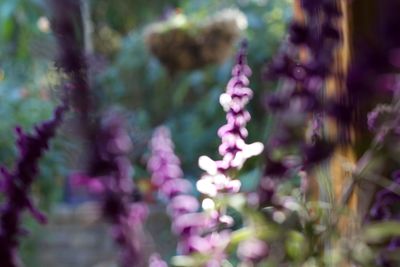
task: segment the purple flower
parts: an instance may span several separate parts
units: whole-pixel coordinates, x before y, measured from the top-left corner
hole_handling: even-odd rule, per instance
[[[80,18],[80,1],[72,0],[52,0],[50,3],[53,14],[51,22],[59,45],[59,56],[56,64],[69,76],[71,90],[69,96],[73,107],[77,114],[79,121],[78,129],[85,141],[88,160],[88,166],[86,171],[78,177],[74,177],[76,183],[86,185],[93,191],[99,193],[104,218],[110,222],[114,239],[120,248],[120,262],[123,267],[142,266],[147,264],[142,255],[143,230],[141,225],[147,214],[147,207],[142,203],[136,203],[138,192],[132,180],[133,169],[130,163],[129,156],[132,146],[131,141],[120,116],[114,113],[108,114],[102,118],[92,117],[95,110],[90,88],[90,78],[86,56],[81,47],[78,28],[76,23]]]
[[[195,249],[192,245],[192,240],[199,238],[206,224],[206,217],[201,213],[197,213],[199,206],[199,201],[194,197],[187,194],[191,191],[191,185],[187,180],[183,179],[183,173],[180,167],[180,162],[174,151],[174,146],[171,137],[170,131],[165,127],[158,127],[154,132],[153,136],[150,142],[151,155],[148,161],[147,167],[151,175],[151,180],[158,190],[160,195],[167,201],[167,209],[172,221],[172,229],[179,238],[178,247],[178,251],[182,254],[191,254]]]
[[[151,156],[148,162],[148,168],[152,176],[152,182],[158,188],[159,192],[168,202],[167,209],[172,221],[172,230],[179,238],[177,251],[181,254],[186,255],[194,253],[203,253],[211,257],[204,266],[220,266],[221,261],[226,258],[224,251],[229,241],[229,236],[226,232],[220,233],[211,231],[220,223],[220,219],[225,219],[226,224],[230,223],[229,219],[216,213],[211,211],[203,212],[198,212],[199,206],[198,200],[192,196],[187,195],[191,188],[187,181],[182,178],[183,174],[179,164],[179,160],[174,153],[173,144],[169,130],[164,127],[158,127],[154,132],[150,145],[151,151]],[[203,202],[203,208],[205,207],[204,203],[211,202],[211,207],[213,203],[211,199],[207,199]]]
[[[400,127],[399,126],[399,114],[395,107],[391,105],[378,105],[375,109],[368,113],[367,119],[367,123],[369,130],[375,133],[375,140],[379,143],[383,143],[386,137],[394,134],[398,136]]]
[[[230,232],[226,230],[219,232],[213,232],[207,235],[203,236],[194,235],[187,237],[185,247],[188,250],[187,254],[192,253],[201,253],[207,257],[207,262],[202,266],[211,267],[216,267],[221,266],[222,262],[227,258],[225,251],[230,241]]]
[[[289,38],[282,44],[282,49],[267,68],[266,79],[282,79],[282,89],[268,96],[266,100],[266,106],[269,110],[277,115],[277,126],[267,143],[265,175],[266,180],[292,177],[302,171],[307,172],[318,163],[330,157],[334,149],[331,141],[326,140],[322,134],[323,124],[323,119],[329,115],[335,119],[340,127],[338,137],[338,141],[348,142],[349,138],[349,126],[353,119],[353,111],[346,103],[327,100],[323,91],[326,79],[332,72],[332,65],[336,45],[340,42],[340,33],[337,28],[336,20],[340,14],[334,1],[328,0],[301,0],[301,6],[306,17],[305,23],[293,22],[289,31]],[[273,190],[269,185],[267,191],[262,193],[262,186],[260,192],[262,198],[273,195]],[[301,54],[305,47],[308,53],[307,58],[302,58]],[[281,156],[277,157],[273,152],[278,150]]]
[[[170,212],[171,217],[174,218],[181,215],[198,211],[199,207],[199,205],[198,200],[194,197],[187,195],[177,195],[171,199],[171,201],[168,206],[168,209]]]
[[[256,206],[261,207],[269,206],[274,204],[274,205],[278,204],[276,193],[277,182],[273,179],[267,177],[261,180],[259,185],[257,197],[254,197],[256,203],[254,203]]]
[[[151,152],[151,156],[148,161],[147,167],[151,174],[152,183],[156,186],[160,188],[160,193],[165,197],[169,198],[173,197],[171,185],[178,185],[177,190],[178,192],[184,190],[189,189],[184,183],[182,177],[183,173],[180,167],[180,160],[174,153],[174,146],[172,142],[169,130],[165,127],[160,127],[155,130],[150,143]],[[164,184],[166,186],[165,190],[168,192],[164,192]],[[188,193],[184,191],[183,193]]]
[[[301,0],[301,5],[304,10],[309,13],[317,12],[319,8],[321,8],[324,1],[320,0]]]
[[[166,181],[162,186],[162,193],[167,199],[171,199],[175,197],[176,196],[184,194],[191,191],[192,189],[192,185],[189,181],[182,179],[173,179]]]
[[[267,244],[263,241],[258,239],[249,239],[245,241],[240,243],[238,249],[237,253],[239,258],[244,262],[254,264],[256,264],[268,256],[269,252],[269,248]]]
[[[36,209],[30,196],[31,187],[39,171],[38,163],[45,150],[47,150],[50,139],[53,138],[58,127],[61,123],[63,116],[67,109],[65,104],[56,108],[53,119],[44,122],[36,126],[33,134],[25,133],[20,127],[16,127],[17,143],[19,154],[17,163],[12,172],[3,167],[1,169],[0,191],[4,194],[4,201],[0,207],[0,261],[2,266],[7,267],[15,267],[20,266],[17,250],[19,245],[19,238],[25,230],[20,226],[22,214],[25,210],[29,210],[34,218],[41,223],[46,223],[46,218],[41,212]]]
[[[70,91],[72,100],[71,103],[74,109],[78,110],[82,120],[86,120],[92,107],[90,96],[90,91],[87,74],[88,67],[84,52],[83,52],[79,37],[79,33],[76,22],[80,20],[80,1],[72,0],[51,0],[49,3],[52,11],[51,26],[59,46],[58,53],[58,57],[56,61],[56,65],[68,74],[71,82],[71,89]],[[90,125],[86,125],[82,122],[83,130]]]
[[[231,238],[231,232],[230,228],[234,225],[234,219],[230,216],[226,214],[226,204],[222,204],[218,202],[222,194],[233,194],[240,192],[241,182],[237,179],[232,178],[234,172],[240,170],[248,158],[258,155],[263,151],[264,147],[262,143],[258,142],[250,144],[246,144],[245,140],[248,136],[248,132],[246,126],[251,118],[250,114],[245,108],[253,94],[252,90],[248,87],[251,71],[246,62],[246,43],[243,42],[237,57],[236,65],[233,67],[232,76],[226,87],[226,92],[220,95],[220,103],[225,110],[227,123],[218,129],[218,135],[222,141],[219,147],[219,153],[222,158],[221,160],[213,160],[206,156],[199,157],[199,167],[205,171],[201,178],[197,181],[196,186],[199,192],[207,196],[202,202],[202,207],[206,216],[206,223],[201,227],[206,227],[207,232],[201,236],[191,235],[187,241],[187,247],[191,250],[199,252],[208,257],[204,266],[211,267],[221,266],[227,258],[226,248]]]
[[[303,158],[302,166],[306,169],[309,169],[318,163],[328,158],[333,152],[333,146],[329,143],[325,141],[321,140],[321,141],[318,140],[312,144],[308,144],[303,146],[302,150]]]
[[[302,25],[297,22],[294,22],[290,25],[289,30],[289,37],[291,42],[297,45],[303,44],[307,43],[307,41],[309,37],[309,30],[306,26]]]
[[[110,113],[104,116],[94,139],[94,148],[90,159],[89,174],[80,175],[74,178],[75,183],[88,186],[91,191],[99,193],[104,218],[111,224],[112,234],[113,238],[120,248],[120,262],[123,267],[141,266],[145,266],[145,259],[143,259],[142,245],[144,238],[142,225],[147,217],[148,210],[145,204],[137,201],[137,189],[132,180],[133,170],[128,156],[132,148],[132,144],[121,117],[115,113]]]
[[[167,263],[162,260],[159,254],[155,254],[151,255],[151,256],[149,260],[149,267],[168,267]]]
[[[183,237],[199,235],[201,231],[207,224],[207,217],[202,213],[189,213],[185,214],[182,214],[182,215],[172,219],[174,219],[172,226],[173,230],[178,236]]]
[[[240,187],[240,180],[234,180],[228,175],[228,171],[234,169],[239,170],[247,159],[253,156],[259,155],[263,150],[263,144],[258,142],[250,144],[244,143],[248,133],[246,126],[251,117],[249,112],[245,108],[245,107],[253,95],[252,90],[248,87],[249,83],[248,77],[251,75],[251,71],[246,61],[246,51],[247,45],[244,41],[238,54],[236,64],[233,68],[232,73],[232,77],[228,83],[226,88],[226,92],[220,95],[220,103],[226,112],[226,117],[227,123],[218,129],[218,135],[221,139],[222,143],[219,147],[219,153],[223,159],[215,161],[206,156],[199,157],[199,167],[207,172],[197,183],[197,189],[204,194],[214,197],[219,193],[234,193],[239,191]]]

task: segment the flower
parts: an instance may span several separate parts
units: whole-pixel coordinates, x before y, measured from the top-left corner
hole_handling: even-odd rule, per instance
[[[172,230],[179,237],[178,250],[181,254],[189,254],[198,249],[197,243],[192,240],[202,240],[200,236],[207,223],[207,218],[201,213],[197,212],[200,206],[198,200],[189,194],[192,186],[189,181],[183,179],[183,172],[180,167],[180,163],[179,159],[174,152],[174,145],[171,139],[171,135],[169,129],[163,126],[159,126],[154,132],[150,144],[151,155],[146,166],[151,174],[151,180],[153,184],[158,190],[159,194],[167,203],[167,209],[172,221]]]
[[[180,193],[187,193],[190,189],[190,187],[182,177],[183,173],[180,167],[180,160],[174,153],[174,146],[168,128],[164,127],[158,127],[154,132],[153,136],[150,142],[151,156],[148,161],[147,166],[148,169],[151,174],[151,180],[154,185],[160,189],[160,194],[169,200],[177,194]]]
[[[279,179],[292,177],[300,172],[308,172],[318,163],[325,160],[331,156],[334,150],[333,143],[341,143],[350,141],[350,125],[354,120],[354,108],[341,98],[327,99],[324,86],[327,79],[332,73],[332,64],[336,47],[340,42],[341,36],[336,21],[341,14],[334,1],[302,0],[300,4],[305,17],[305,22],[293,21],[289,29],[289,36],[283,44],[280,52],[273,59],[266,69],[265,78],[270,79],[282,79],[282,88],[266,97],[266,106],[269,111],[276,114],[278,123],[267,144],[266,153],[266,164],[264,178],[268,181],[264,184],[272,185],[270,179]],[[329,140],[323,135],[324,121],[327,116],[331,116],[339,125],[337,140]],[[260,198],[268,202],[274,194],[270,185],[264,193],[261,185]],[[302,56],[303,51],[307,51],[307,58]]]
[[[156,254],[152,254],[149,260],[149,267],[168,267],[167,263],[166,263],[161,259],[160,255],[155,253]]]
[[[101,204],[103,217],[110,223],[113,237],[115,242],[120,247],[120,262],[123,267],[143,266],[144,262],[142,250],[143,237],[143,229],[142,225],[147,218],[148,210],[146,205],[137,199],[137,194],[138,190],[135,185],[132,178],[133,170],[128,156],[132,148],[132,144],[122,118],[119,114],[112,112],[108,112],[102,119],[93,140],[93,148],[88,169],[88,173],[74,175],[72,182],[76,185],[80,185],[87,186],[89,190],[99,195]]]
[[[220,174],[212,175],[205,175],[197,182],[196,186],[199,192],[209,196],[211,197],[215,197],[219,193],[236,193],[240,191],[241,183],[239,180],[233,180],[228,177],[228,176],[218,173]]]
[[[25,230],[20,226],[22,214],[25,210],[29,210],[34,218],[41,223],[46,223],[46,218],[34,205],[32,200],[29,196],[31,187],[39,171],[39,161],[43,154],[48,148],[49,142],[54,136],[58,127],[61,123],[64,115],[67,110],[67,105],[64,103],[55,109],[53,118],[36,126],[33,134],[26,133],[19,127],[16,128],[17,140],[17,145],[19,152],[18,161],[12,172],[3,167],[1,169],[0,191],[4,194],[4,201],[0,207],[0,261],[2,266],[7,267],[15,267],[20,266],[17,251],[19,244],[19,238]]]
[[[237,252],[238,256],[241,260],[245,262],[249,262],[255,264],[259,263],[262,259],[266,258],[269,252],[269,248],[265,242],[255,238],[253,238],[240,243]]]
[[[129,158],[129,154],[132,148],[132,144],[122,119],[118,114],[111,112],[102,117],[89,117],[94,115],[94,105],[91,93],[90,83],[91,79],[85,53],[82,49],[77,31],[76,22],[80,13],[80,2],[72,0],[51,0],[50,5],[52,12],[51,24],[59,46],[58,57],[56,64],[67,74],[70,81],[70,91],[68,95],[71,99],[71,104],[78,117],[79,125],[78,129],[85,141],[87,156],[89,160],[87,169],[84,173],[74,177],[75,183],[88,186],[90,190],[99,194],[103,216],[110,224],[114,239],[120,250],[120,263],[122,267],[142,266],[146,264],[141,250],[144,237],[143,233],[142,224],[146,217],[147,212],[144,203],[136,203],[138,190],[135,186],[132,179],[133,171]]]
[[[246,61],[246,53],[247,43],[243,42],[240,50],[237,56],[236,64],[232,70],[232,77],[228,83],[226,88],[226,92],[221,94],[220,99],[220,104],[226,112],[226,117],[227,123],[218,129],[218,135],[221,139],[222,143],[219,147],[219,153],[223,159],[215,161],[206,156],[201,156],[198,161],[199,167],[206,172],[196,184],[197,189],[202,193],[214,198],[219,193],[235,193],[239,191],[241,184],[239,180],[234,180],[228,175],[228,171],[232,169],[239,170],[248,158],[258,155],[262,152],[264,147],[262,143],[258,142],[250,144],[245,144],[245,138],[249,135],[246,126],[251,117],[245,107],[253,95],[252,90],[248,87],[249,83],[248,77],[251,75],[251,70]]]
[[[214,160],[206,156],[201,156],[198,161],[199,167],[206,172],[201,177],[197,182],[196,186],[199,192],[207,196],[202,203],[204,214],[207,215],[206,225],[208,228],[208,233],[202,236],[191,236],[188,240],[188,248],[201,253],[207,257],[207,261],[203,266],[212,267],[222,266],[223,262],[227,260],[227,255],[226,248],[231,238],[231,232],[230,228],[234,225],[234,219],[226,213],[226,204],[217,203],[222,194],[234,194],[240,191],[241,184],[240,180],[236,179],[232,176],[233,172],[240,170],[248,158],[261,154],[264,148],[263,144],[259,142],[248,144],[245,141],[248,135],[246,126],[251,118],[250,114],[245,108],[253,94],[252,90],[248,87],[251,70],[246,62],[246,53],[247,43],[243,42],[237,57],[236,64],[233,68],[232,73],[232,77],[228,83],[225,92],[220,95],[220,103],[226,113],[226,124],[219,128],[218,135],[221,139],[221,143],[218,150],[222,160]]]

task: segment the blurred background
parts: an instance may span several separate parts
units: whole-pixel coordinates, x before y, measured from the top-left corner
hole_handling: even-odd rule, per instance
[[[149,246],[155,246],[165,258],[171,257],[175,250],[169,234],[168,220],[156,200],[151,188],[145,166],[148,155],[147,143],[155,127],[162,124],[169,126],[187,179],[195,181],[200,173],[197,164],[198,157],[205,154],[215,158],[219,141],[216,134],[217,130],[224,122],[225,116],[218,99],[230,77],[236,49],[240,40],[245,37],[249,43],[248,60],[253,71],[251,86],[256,95],[248,106],[253,118],[249,125],[249,141],[266,140],[271,122],[263,108],[262,101],[264,93],[273,89],[275,85],[262,83],[263,66],[277,50],[279,45],[285,37],[286,26],[291,16],[292,6],[291,0],[159,0],[155,1],[135,0],[81,0],[81,9],[82,45],[87,53],[92,75],[93,92],[96,96],[100,110],[113,108],[125,115],[134,145],[134,152],[131,156],[135,169],[134,177],[148,202],[153,204],[154,211],[149,219],[149,232],[157,232],[158,238]],[[51,15],[47,0],[1,0],[0,8],[0,163],[6,166],[11,167],[16,157],[15,138],[12,131],[17,124],[29,130],[36,122],[49,118],[58,100],[59,83],[62,77],[54,63],[57,51],[56,41],[52,32],[50,20]],[[23,259],[32,267],[50,266],[55,267],[72,266],[76,267],[113,266],[113,247],[105,227],[93,218],[93,208],[87,195],[70,187],[67,177],[70,172],[79,166],[76,155],[80,150],[79,142],[71,126],[67,121],[41,162],[38,180],[34,187],[35,197],[42,209],[46,210],[50,217],[50,224],[43,227],[27,218],[26,223],[32,234],[23,242]],[[243,171],[243,188],[250,191],[257,183],[259,169],[255,168],[257,162],[250,162]]]

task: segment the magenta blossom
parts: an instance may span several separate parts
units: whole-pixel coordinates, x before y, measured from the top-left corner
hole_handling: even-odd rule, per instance
[[[3,167],[1,169],[0,178],[0,190],[4,195],[4,200],[0,207],[0,265],[4,267],[15,267],[20,266],[17,250],[19,245],[19,237],[26,231],[21,227],[22,213],[27,210],[41,223],[46,223],[46,217],[39,211],[35,207],[33,201],[29,196],[32,185],[39,171],[39,161],[45,151],[49,146],[49,142],[54,136],[57,129],[61,123],[63,116],[67,109],[66,105],[62,105],[55,110],[53,118],[36,126],[33,134],[26,133],[19,127],[16,128],[17,140],[17,144],[19,152],[18,161],[12,172]]]
[[[72,181],[76,185],[81,185],[86,186],[90,191],[99,195],[101,203],[103,216],[111,225],[112,236],[117,244],[120,248],[120,262],[123,267],[145,266],[145,260],[143,257],[143,248],[142,246],[144,238],[142,225],[147,218],[148,210],[146,205],[137,199],[137,189],[133,181],[133,170],[128,156],[132,147],[132,143],[126,130],[122,119],[118,114],[110,113],[104,117],[94,140],[95,148],[93,152],[89,168],[89,175],[85,174],[74,175]]]
[[[197,189],[202,193],[211,197],[215,197],[219,193],[235,193],[239,191],[241,185],[239,180],[233,180],[228,174],[228,170],[239,170],[247,159],[260,154],[264,148],[263,144],[258,142],[251,144],[246,144],[245,140],[248,134],[246,126],[251,117],[249,112],[244,108],[253,95],[252,90],[248,87],[249,83],[248,77],[251,75],[251,71],[246,62],[246,45],[244,41],[237,57],[236,65],[233,67],[232,76],[226,88],[226,92],[220,96],[220,102],[226,113],[226,117],[227,123],[218,129],[218,136],[223,140],[219,148],[219,153],[223,158],[220,160],[213,160],[206,156],[199,157],[199,167],[207,172],[197,183]]]
[[[234,219],[226,213],[227,207],[221,200],[223,194],[234,194],[240,191],[241,183],[238,179],[234,179],[233,175],[240,170],[248,158],[258,155],[262,152],[264,148],[263,144],[259,142],[248,144],[245,141],[248,135],[246,126],[251,117],[245,107],[253,95],[252,89],[248,88],[251,71],[246,62],[246,44],[244,41],[237,57],[237,61],[232,71],[232,77],[228,83],[226,88],[226,92],[220,96],[220,103],[226,112],[226,119],[227,123],[218,129],[218,135],[222,141],[219,147],[219,153],[222,158],[221,160],[214,160],[206,156],[199,157],[199,167],[205,171],[205,172],[197,182],[196,186],[199,192],[207,196],[202,202],[202,207],[207,217],[207,221],[208,233],[200,237],[196,237],[191,244],[193,246],[197,244],[197,249],[210,257],[204,266],[211,267],[218,266],[222,266],[228,257],[226,249],[231,239],[231,232],[230,227],[234,226]]]
[[[263,144],[258,142],[246,145],[245,140],[248,135],[246,125],[251,118],[250,114],[245,107],[253,95],[252,90],[248,87],[249,83],[248,77],[251,75],[251,70],[247,64],[246,59],[246,44],[244,41],[238,54],[236,64],[232,71],[232,77],[228,83],[226,88],[226,92],[220,96],[220,103],[227,113],[226,117],[227,123],[218,129],[218,135],[221,139],[222,143],[219,147],[219,153],[223,158],[220,160],[213,160],[206,156],[199,157],[199,167],[207,172],[203,176],[197,183],[197,189],[202,193],[211,197],[215,197],[219,193],[235,193],[239,191],[241,185],[239,180],[234,180],[227,174],[231,170],[239,170],[248,158],[258,155],[263,152]]]
[[[207,223],[207,218],[201,213],[197,213],[200,205],[197,199],[189,194],[192,188],[191,184],[187,180],[183,179],[183,173],[180,166],[180,162],[174,151],[174,147],[169,130],[165,127],[158,127],[154,132],[153,136],[150,143],[151,155],[148,161],[147,167],[151,175],[152,184],[157,187],[159,194],[167,203],[167,209],[172,221],[172,229],[179,238],[178,247],[178,251],[182,254],[188,254],[199,248],[193,245],[194,240],[198,240],[202,231]]]

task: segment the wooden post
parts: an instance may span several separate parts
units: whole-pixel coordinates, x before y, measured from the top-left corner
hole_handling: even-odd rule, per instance
[[[354,129],[352,125],[345,129],[341,127],[340,122],[329,120],[327,122],[326,133],[331,140],[339,143],[334,153],[329,165],[330,173],[332,180],[332,186],[335,204],[339,205],[346,187],[351,181],[350,173],[348,168],[355,164],[356,160],[354,149],[355,140]],[[350,60],[351,43],[350,42],[350,32],[349,5],[347,0],[337,0],[337,4],[343,15],[336,25],[341,33],[341,43],[334,53],[334,59],[332,73],[331,77],[327,80],[326,89],[327,98],[336,102],[349,101],[346,87],[346,81]],[[357,196],[353,192],[347,204],[348,211],[356,215],[357,213]],[[345,216],[350,219],[342,223],[343,228],[350,228],[352,221],[349,216]],[[347,140],[338,140],[345,135]]]
[[[308,173],[307,175],[308,183],[308,187],[306,197],[309,200],[314,201],[318,201],[320,198],[320,190],[318,181],[316,175],[313,173]],[[305,25],[304,24],[306,23],[306,19],[302,9],[301,6],[301,0],[295,0],[293,4],[293,18],[297,23]],[[308,57],[308,53],[306,49],[300,47],[299,52],[299,61],[304,62],[306,61]],[[306,133],[305,132],[306,137],[304,138],[309,138],[308,134]],[[310,123],[312,118],[310,116]],[[311,123],[309,127],[313,127],[311,125]]]
[[[351,126],[347,129],[342,129],[339,122],[332,119],[326,119],[324,123],[325,127],[324,131],[327,138],[340,145],[337,146],[332,157],[327,165],[332,192],[322,192],[323,185],[318,185],[318,180],[315,176],[310,182],[310,191],[309,200],[315,200],[325,198],[329,199],[338,212],[341,208],[341,204],[342,196],[347,186],[351,180],[351,173],[347,167],[350,167],[356,163],[356,158],[354,150],[355,134]],[[342,17],[339,18],[336,25],[341,33],[341,41],[334,53],[334,59],[332,63],[332,75],[326,80],[326,99],[338,102],[347,100],[346,77],[349,67],[351,51],[349,5],[348,0],[336,0],[336,4],[342,13]],[[352,215],[357,215],[357,193],[353,192],[349,198],[345,208],[350,216],[343,216],[338,219],[338,226],[341,236],[347,236],[354,232],[358,227],[359,223]],[[294,1],[294,16],[295,20],[305,23],[304,15],[300,6],[300,0]],[[344,134],[350,138],[344,142],[338,142],[342,135],[342,131],[348,131]],[[343,259],[339,266],[351,266],[347,259]],[[300,60],[308,58],[304,52],[300,51]]]

